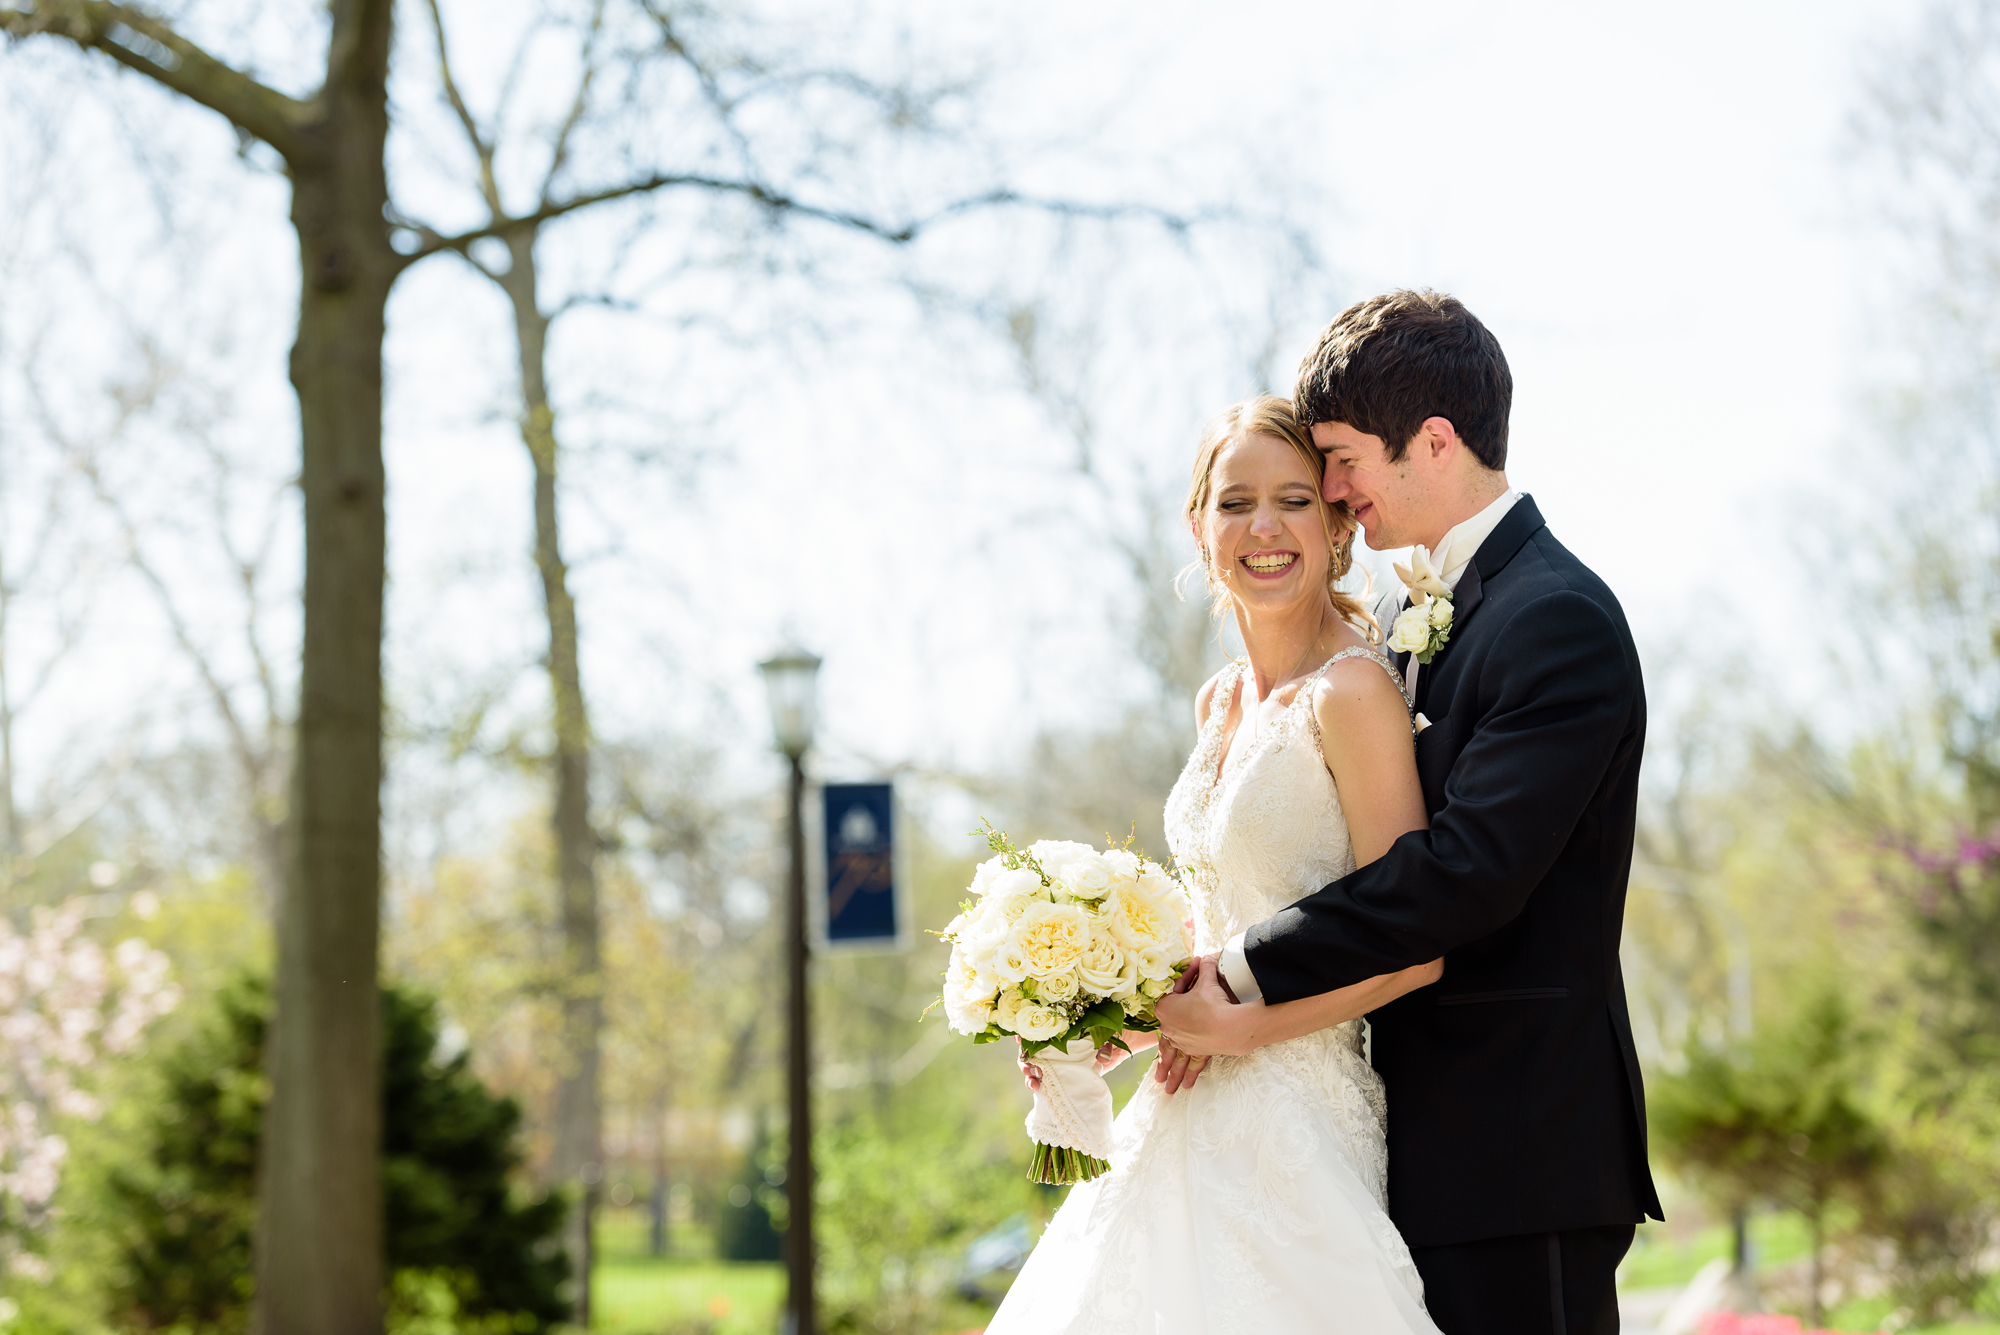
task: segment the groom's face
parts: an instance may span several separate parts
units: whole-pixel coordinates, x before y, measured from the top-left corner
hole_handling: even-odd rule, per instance
[[[1422,481],[1414,475],[1409,453],[1392,463],[1381,437],[1365,434],[1342,422],[1319,422],[1312,426],[1313,441],[1327,458],[1321,493],[1329,503],[1346,501],[1361,526],[1368,548],[1387,551],[1427,540],[1418,530],[1424,510]]]

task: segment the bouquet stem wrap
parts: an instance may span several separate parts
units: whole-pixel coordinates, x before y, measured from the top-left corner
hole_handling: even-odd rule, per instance
[[[1040,1088],[1025,1122],[1026,1132],[1037,1146],[1029,1174],[1031,1180],[1058,1186],[1093,1179],[1108,1170],[1113,1141],[1113,1101],[1109,1087],[1095,1065],[1098,1045],[1087,1037],[1077,1037],[1060,1047],[1047,1047],[1028,1059],[1042,1070]]]

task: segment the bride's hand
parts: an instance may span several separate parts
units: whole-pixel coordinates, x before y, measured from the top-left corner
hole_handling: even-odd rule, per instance
[[[1188,1054],[1177,1049],[1163,1034],[1158,1041],[1158,1056],[1152,1073],[1155,1080],[1165,1085],[1165,1093],[1170,1095],[1184,1088],[1191,1088],[1210,1060],[1207,1056]]]
[[[1031,1093],[1039,1093],[1042,1074],[1040,1067],[1032,1063],[1020,1051],[1020,1044],[1017,1038],[1017,1063],[1023,1074],[1024,1082]]]

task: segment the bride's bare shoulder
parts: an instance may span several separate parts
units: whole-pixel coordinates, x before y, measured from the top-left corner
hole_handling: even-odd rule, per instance
[[[1408,711],[1393,670],[1372,655],[1356,653],[1330,665],[1315,684],[1312,708],[1324,734],[1351,735],[1360,730],[1387,726],[1408,733]]]

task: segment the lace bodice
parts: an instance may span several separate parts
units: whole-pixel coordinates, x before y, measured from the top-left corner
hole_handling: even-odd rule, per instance
[[[1301,685],[1293,702],[1259,732],[1253,732],[1254,704],[1245,700],[1244,718],[1220,774],[1231,702],[1243,688],[1244,664],[1232,663],[1220,674],[1196,747],[1166,803],[1165,824],[1171,851],[1194,885],[1196,953],[1212,954],[1235,934],[1354,869],[1352,843],[1333,780],[1325,765],[1311,702],[1317,682],[1332,665],[1351,657],[1369,657],[1396,678],[1392,665],[1373,650],[1354,646],[1333,656]]]

